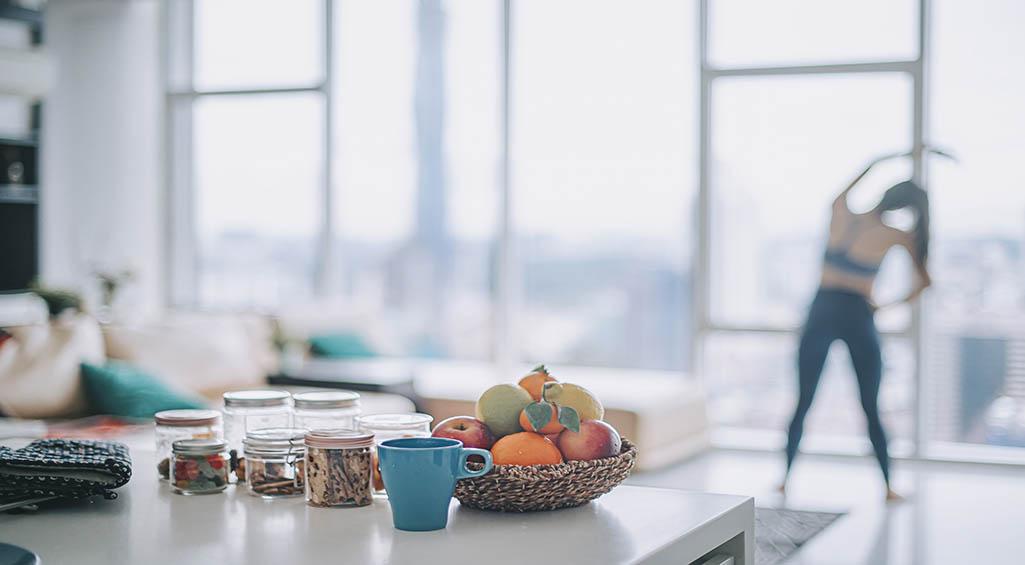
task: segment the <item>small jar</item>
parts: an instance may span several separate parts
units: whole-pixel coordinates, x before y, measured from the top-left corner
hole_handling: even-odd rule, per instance
[[[247,490],[251,495],[267,498],[298,496],[303,494],[305,479],[305,451],[304,438],[307,430],[294,428],[273,428],[250,431],[244,440],[245,472],[245,479]]]
[[[424,437],[430,437],[431,433],[430,425],[434,418],[428,414],[416,413],[405,413],[403,414],[376,414],[361,416],[356,419],[358,430],[373,434],[375,438],[375,446],[386,440],[401,438]],[[383,479],[381,475],[375,447],[373,455],[373,484],[375,494],[385,494]]]
[[[223,397],[224,405],[224,435],[232,460],[232,470],[237,479],[244,480],[245,475],[242,454],[242,442],[248,432],[253,430],[271,428],[283,428],[292,427],[292,422],[290,396],[288,392],[276,390],[248,390],[224,393]]]
[[[155,422],[156,454],[158,475],[162,481],[169,479],[170,460],[172,452],[172,442],[181,439],[222,439],[223,435],[222,421],[220,412],[213,410],[180,409],[157,412],[154,417]]]
[[[173,442],[172,447],[171,482],[175,493],[186,495],[216,493],[224,490],[228,485],[229,461],[225,441],[218,439],[185,439]]]
[[[319,429],[355,429],[355,418],[360,415],[360,397],[357,392],[338,390],[336,391],[314,391],[297,393],[293,395],[294,415],[294,424],[296,428]]]
[[[374,435],[358,431],[342,429],[338,430],[316,430],[308,432],[305,437],[306,453],[305,467],[306,473],[305,498],[308,505],[320,507],[343,506],[367,506],[373,501],[372,477],[372,457],[371,450],[374,443]]]

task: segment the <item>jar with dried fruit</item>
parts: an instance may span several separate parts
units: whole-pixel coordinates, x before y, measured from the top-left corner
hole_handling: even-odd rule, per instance
[[[374,444],[374,436],[368,433],[344,429],[340,430],[314,430],[305,435],[306,455],[306,479],[305,498],[308,505],[321,507],[340,506],[366,506],[372,503],[373,497],[371,484],[372,476],[372,463],[371,448]]]
[[[374,489],[376,494],[381,495],[385,493],[383,480],[380,473],[376,450],[376,446],[382,442],[391,439],[419,437],[430,437],[431,433],[430,425],[433,420],[433,416],[420,413],[403,413],[399,414],[374,414],[357,417],[357,428],[363,431],[374,434],[375,440],[375,448],[373,453]]]
[[[250,431],[243,441],[245,462],[245,480],[248,492],[253,495],[265,498],[272,498],[302,495],[304,491],[305,475],[305,447],[304,440],[307,430],[299,428],[271,428]]]
[[[186,439],[172,442],[171,481],[175,493],[187,495],[216,493],[224,490],[228,484],[229,465],[226,444],[223,440],[211,439]]]
[[[223,435],[222,421],[220,412],[213,410],[182,409],[157,412],[154,417],[155,425],[156,449],[157,468],[160,479],[165,480],[169,479],[170,460],[172,453],[172,443],[177,440],[184,439],[221,439]]]

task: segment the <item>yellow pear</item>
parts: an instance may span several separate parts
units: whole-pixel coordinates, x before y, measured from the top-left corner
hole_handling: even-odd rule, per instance
[[[573,408],[578,414],[580,420],[601,420],[604,415],[604,407],[594,394],[583,387],[570,383],[548,382],[544,384],[543,395],[546,400],[560,406]]]

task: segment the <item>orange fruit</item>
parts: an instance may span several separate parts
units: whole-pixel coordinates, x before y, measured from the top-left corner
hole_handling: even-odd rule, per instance
[[[549,403],[544,403],[551,406],[551,419],[540,430],[536,430],[532,427],[525,408],[520,414],[519,419],[520,425],[524,431],[535,432],[545,435],[556,434],[560,433],[565,428],[562,424],[558,422],[558,410],[556,406]]]
[[[494,465],[511,465],[524,466],[562,463],[563,459],[561,453],[554,443],[543,435],[531,432],[521,432],[506,436],[500,439],[491,448]]]
[[[527,390],[535,401],[541,401],[543,386],[545,382],[556,382],[556,379],[551,376],[544,365],[539,365],[528,374],[519,380],[518,385]]]

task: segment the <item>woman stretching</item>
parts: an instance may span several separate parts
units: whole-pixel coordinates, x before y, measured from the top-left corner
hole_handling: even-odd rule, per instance
[[[820,287],[812,303],[800,341],[798,357],[799,398],[788,432],[786,476],[780,490],[785,487],[803,432],[804,421],[812,402],[830,346],[836,340],[842,340],[848,347],[859,387],[861,404],[867,420],[868,433],[887,488],[887,501],[901,498],[891,489],[887,440],[880,418],[878,404],[882,367],[879,338],[873,316],[878,307],[872,300],[873,283],[886,253],[894,246],[905,247],[913,259],[917,280],[909,294],[903,299],[886,306],[915,300],[932,282],[926,267],[929,239],[929,208],[927,193],[911,181],[904,181],[888,189],[878,204],[869,213],[857,214],[848,209],[847,196],[857,183],[879,162],[908,154],[884,156],[872,162],[834,199],[827,247],[824,258]],[[888,226],[883,220],[883,212],[908,208],[915,213],[915,225],[910,232]]]

